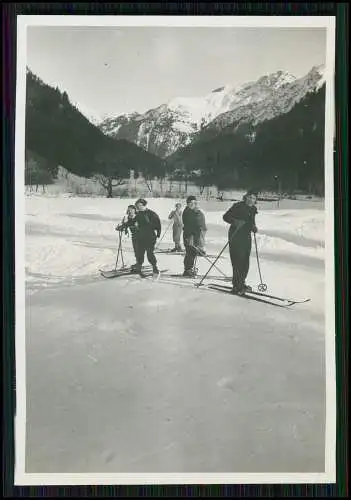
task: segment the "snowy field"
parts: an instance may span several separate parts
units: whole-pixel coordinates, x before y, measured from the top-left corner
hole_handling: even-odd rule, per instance
[[[263,277],[270,293],[291,298],[310,298],[311,302],[283,309],[175,282],[141,280],[138,276],[104,280],[97,270],[113,268],[116,260],[117,234],[114,229],[132,200],[60,196],[49,197],[34,195],[26,196],[25,258],[26,278],[27,426],[26,472],[48,473],[139,472],[324,472],[325,389],[324,344],[325,340],[324,211],[315,203],[302,202],[287,206],[265,203],[259,204],[257,241]],[[226,243],[228,227],[221,218],[232,202],[204,202],[200,203],[207,220],[206,251],[216,255]],[[168,224],[168,215],[177,199],[149,199],[149,207],[160,215],[163,233]],[[181,256],[158,255],[159,268],[179,273],[183,269]],[[255,288],[259,282],[254,244],[248,281]],[[123,238],[125,264],[134,264],[130,238]],[[218,262],[220,269],[229,276],[232,270],[227,250]],[[170,230],[161,243],[162,248],[172,247]],[[210,267],[205,259],[199,259],[200,274]],[[214,269],[210,282],[219,274]]]

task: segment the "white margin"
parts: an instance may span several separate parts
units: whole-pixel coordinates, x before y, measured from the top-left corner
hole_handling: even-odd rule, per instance
[[[335,337],[335,286],[334,239],[334,157],[335,115],[334,86],[335,64],[335,22],[333,28],[327,31],[326,64],[326,92],[325,115],[325,360],[326,382],[326,417],[325,434],[326,438],[325,451],[325,470],[332,478],[332,482],[336,482],[336,383],[335,370],[336,366]]]
[[[335,43],[335,18],[328,16],[207,16],[51,16],[22,16],[17,16],[17,71],[16,102],[15,175],[15,245],[16,271],[15,284],[16,324],[15,328],[16,342],[16,405],[15,428],[15,485],[90,485],[173,484],[296,484],[336,483],[336,459],[335,455],[336,425],[335,335],[334,236],[333,140],[335,123],[334,110],[334,65]],[[26,385],[25,380],[26,367],[25,336],[25,206],[24,183],[25,147],[26,54],[26,33],[29,26],[67,27],[72,26],[120,27],[133,26],[197,27],[244,27],[301,28],[327,28],[326,68],[325,183],[325,253],[326,257],[325,261],[326,363],[326,418],[325,473],[280,474],[262,473],[242,474],[216,473],[204,474],[198,473],[136,474],[30,474],[25,472]]]
[[[17,29],[17,57],[16,90],[15,138],[15,235],[15,346],[16,386],[15,438],[15,484],[18,484],[18,477],[25,477],[26,410],[26,353],[25,330],[25,240],[25,180],[24,176],[25,170],[25,118],[26,96],[26,26],[18,22]]]

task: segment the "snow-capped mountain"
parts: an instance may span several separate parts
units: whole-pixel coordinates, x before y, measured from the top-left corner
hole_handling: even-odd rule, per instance
[[[281,71],[261,77],[259,80],[239,86],[226,85],[215,89],[206,96],[193,98],[177,97],[162,105],[143,114],[134,113],[104,120],[100,125],[101,130],[107,135],[120,139],[125,139],[135,143],[149,151],[162,157],[166,157],[173,153],[181,147],[188,145],[197,137],[208,134],[212,135],[225,127],[245,122],[255,124],[272,118],[280,114],[287,112],[309,92],[317,89],[324,81],[324,67],[315,67],[306,75],[299,79],[287,72]]]
[[[248,123],[254,126],[265,121],[270,120],[280,115],[288,112],[310,92],[318,90],[325,81],[324,71],[324,67],[313,67],[309,73],[303,77],[298,79],[293,77],[285,73],[279,72],[275,74],[262,77],[255,83],[250,83],[242,87],[236,95],[237,99],[237,104],[232,106],[231,110],[220,114],[205,127],[201,134],[202,138],[209,138],[227,127],[234,132],[239,124]]]

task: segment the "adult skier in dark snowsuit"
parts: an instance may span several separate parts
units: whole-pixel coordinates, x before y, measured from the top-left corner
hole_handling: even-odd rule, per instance
[[[195,258],[198,253],[195,247],[200,247],[202,242],[202,235],[207,230],[205,221],[205,217],[202,211],[197,208],[195,196],[189,196],[186,201],[188,206],[184,209],[182,218],[183,220],[183,239],[186,252],[184,260],[184,271],[183,276],[193,277],[196,273],[194,267]]]
[[[154,253],[154,249],[157,238],[159,238],[161,233],[161,224],[160,219],[154,211],[146,208],[147,202],[143,199],[139,199],[135,204],[137,210],[136,221],[138,229],[136,233],[137,251],[137,264],[134,269],[134,271],[140,273],[144,261],[145,253],[146,252],[148,261],[152,265],[154,274],[158,274],[157,261]]]
[[[239,294],[251,289],[245,283],[246,278],[249,270],[250,258],[252,242],[251,237],[251,232],[257,233],[257,229],[255,221],[255,217],[257,213],[257,209],[255,205],[257,201],[257,193],[250,191],[244,196],[243,201],[234,204],[223,216],[223,220],[231,225],[228,232],[230,256],[233,270],[233,276],[232,280],[233,286],[232,292]]]

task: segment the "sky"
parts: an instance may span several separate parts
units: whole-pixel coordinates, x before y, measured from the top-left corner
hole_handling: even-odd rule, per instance
[[[266,74],[280,70],[287,71],[298,77],[305,75],[314,65],[326,64],[326,28],[224,28],[192,27],[188,28],[174,27],[27,27],[27,66],[46,83],[67,92],[71,101],[84,112],[97,119],[135,112],[141,113],[165,103],[175,97],[197,97],[208,94],[214,89],[224,85],[237,85],[256,80]]]

